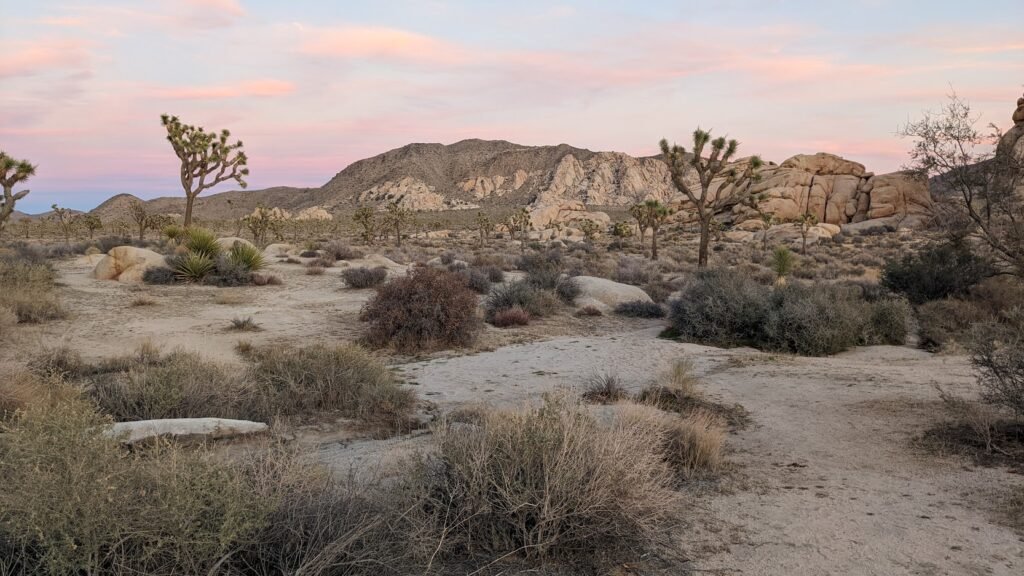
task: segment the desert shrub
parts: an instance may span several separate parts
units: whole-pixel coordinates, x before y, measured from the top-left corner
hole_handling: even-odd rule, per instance
[[[783,246],[777,246],[772,253],[771,267],[777,278],[785,278],[793,271],[796,266],[796,259],[790,248]]]
[[[500,328],[529,325],[530,319],[530,315],[526,310],[518,306],[513,307],[496,311],[490,321],[491,324]]]
[[[1000,321],[990,321],[977,324],[972,330],[968,346],[970,351],[972,364],[978,372],[978,382],[981,387],[983,400],[1011,411],[1019,418],[1024,416],[1024,308],[1018,307],[1010,312]]]
[[[868,321],[868,326],[865,338],[865,343],[875,345],[903,345],[906,340],[913,314],[911,308],[903,298],[884,298],[869,304],[870,314]]]
[[[228,329],[235,331],[257,331],[262,330],[259,324],[254,321],[252,317],[247,317],[243,318],[237,317],[232,319]]]
[[[143,281],[145,284],[158,285],[166,285],[173,284],[179,281],[177,273],[174,269],[162,266],[147,268],[143,273]]]
[[[200,282],[204,279],[216,269],[216,264],[212,257],[200,252],[188,252],[173,258],[172,266],[178,279],[183,281],[192,282]]]
[[[586,379],[583,385],[582,399],[588,403],[607,404],[611,404],[628,398],[628,393],[623,386],[619,377],[613,374],[606,374],[596,374]]]
[[[671,302],[669,317],[674,331],[685,339],[721,346],[734,346],[748,344],[757,340],[768,312],[770,290],[737,271],[725,268],[701,270],[684,284],[680,298]]]
[[[205,257],[212,261],[223,251],[218,241],[216,234],[208,230],[201,228],[194,227],[188,229],[186,235],[183,245],[188,252]]]
[[[40,323],[45,321],[64,318],[68,315],[56,296],[54,272],[47,264],[11,259],[0,259],[0,306],[15,314],[19,323]]]
[[[554,266],[537,267],[527,272],[524,281],[540,289],[553,290],[563,281],[563,271],[560,267]]]
[[[453,346],[464,346],[473,342],[480,327],[476,313],[477,297],[459,274],[427,267],[415,268],[408,276],[395,278],[379,287],[376,294],[364,307],[361,317],[370,323],[366,339],[372,346],[393,346],[400,351],[409,352]]]
[[[478,267],[478,269],[485,273],[491,283],[502,283],[505,279],[505,275],[503,269],[495,265],[486,265]]]
[[[660,274],[657,268],[644,259],[635,257],[624,257],[619,260],[617,267],[614,272],[612,279],[618,282],[639,286],[655,281],[660,279]]]
[[[790,284],[773,291],[769,311],[766,317],[762,334],[758,334],[753,342],[757,347],[811,356],[821,356],[834,354],[863,343],[866,309],[862,302],[845,296],[840,291],[823,286],[807,286],[799,284]]]
[[[253,283],[253,272],[249,269],[247,264],[240,264],[228,257],[221,255],[215,260],[213,269],[201,277],[202,284],[221,287],[235,287],[249,285]]]
[[[254,246],[236,241],[227,253],[227,261],[236,267],[244,269],[250,272],[258,271],[266,267],[266,262],[261,251]]]
[[[916,253],[911,253],[898,260],[891,260],[886,263],[882,275],[882,284],[894,292],[905,295],[911,303],[918,305],[928,301],[966,294],[970,288],[992,274],[994,270],[988,261],[974,253],[966,242],[947,242],[928,246]]]
[[[374,287],[381,285],[387,278],[387,269],[384,267],[376,267],[372,268],[364,267],[355,267],[345,269],[341,272],[341,276],[349,288],[358,289],[362,289]]]
[[[465,280],[468,287],[478,294],[487,294],[491,288],[491,282],[486,272],[476,268],[464,268],[458,272]]]
[[[257,411],[265,418],[276,414],[287,415],[327,411],[337,411],[348,417],[398,428],[406,427],[416,401],[415,393],[402,386],[394,374],[377,358],[358,345],[323,346],[315,345],[302,348],[274,347],[252,348],[246,356],[252,362],[247,378],[253,385],[260,405]]]
[[[603,312],[595,306],[591,305],[586,305],[579,309],[575,314],[578,317],[590,317],[603,316]]]
[[[316,258],[320,257],[320,253],[316,250],[305,250],[300,253],[300,257],[305,258]]]
[[[131,239],[127,237],[107,236],[97,238],[94,242],[100,252],[106,254],[112,249],[119,246],[131,245]]]
[[[335,260],[351,260],[360,259],[365,257],[364,253],[351,247],[345,243],[340,241],[331,241],[324,248],[325,253],[329,255]]]
[[[651,298],[655,302],[664,304],[675,291],[674,285],[668,281],[657,279],[644,284],[642,288]]]
[[[919,327],[919,345],[926,350],[937,351],[954,342],[964,343],[965,338],[974,324],[986,320],[990,317],[985,311],[976,304],[970,301],[954,299],[944,299],[927,302],[916,309]]]
[[[495,286],[485,300],[484,305],[487,322],[492,322],[495,314],[499,311],[518,307],[527,311],[531,317],[545,317],[554,313],[559,305],[558,299],[552,292],[538,288],[524,281],[517,281]]]
[[[269,274],[253,273],[251,277],[252,284],[258,286],[265,286],[270,285],[275,286],[283,284],[283,282],[277,275]]]
[[[307,266],[305,272],[306,275],[310,275],[317,276],[325,274],[325,269],[320,266]]]
[[[92,375],[85,391],[100,411],[119,421],[171,418],[216,417],[248,419],[253,418],[251,393],[230,368],[208,360],[193,352],[175,351],[162,356],[139,355],[121,360],[113,371]]]
[[[139,307],[152,306],[157,304],[157,300],[154,298],[146,294],[140,294],[132,299],[129,304],[132,307]]]
[[[419,488],[429,504],[424,507],[438,558],[442,560],[476,555],[493,558],[509,555],[570,562],[578,572],[586,564],[601,565],[663,544],[676,521],[678,496],[672,489],[672,473],[659,448],[659,438],[650,429],[617,419],[610,425],[602,426],[581,407],[548,398],[542,407],[516,412],[484,412],[477,425],[449,424],[436,429],[437,454],[420,465]]]
[[[580,296],[582,290],[575,278],[569,277],[565,277],[558,280],[554,288],[555,293],[562,302],[566,304],[573,304],[576,298]]]
[[[306,268],[316,267],[324,269],[326,268],[330,268],[334,266],[334,259],[322,257],[318,257],[310,261],[305,264]]]
[[[539,247],[526,254],[521,255],[516,261],[516,268],[528,273],[553,269],[562,270],[563,255],[560,249],[553,248],[543,252],[539,251]]]
[[[659,304],[644,300],[637,300],[618,304],[614,309],[615,313],[622,316],[638,318],[662,318],[666,316],[664,308]]]
[[[18,372],[13,374],[6,374],[0,380],[0,429],[2,429],[2,422],[14,418],[17,412],[26,409],[30,403],[37,401],[46,394],[46,387],[39,377],[29,372]]]
[[[621,418],[635,427],[646,429],[651,436],[659,440],[658,447],[665,461],[675,473],[678,480],[683,481],[717,472],[723,465],[723,449],[726,432],[725,424],[720,417],[702,409],[695,410],[682,416],[665,412],[649,405],[626,405]]]
[[[1024,281],[1017,277],[1008,275],[1001,275],[986,279],[971,288],[968,298],[974,303],[992,316],[997,316],[1008,311],[1024,302]]]

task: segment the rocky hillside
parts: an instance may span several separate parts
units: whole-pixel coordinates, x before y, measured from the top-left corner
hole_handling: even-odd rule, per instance
[[[568,207],[571,212],[579,211],[579,206],[626,206],[651,197],[683,208],[683,197],[671,184],[666,165],[657,157],[639,158],[616,152],[598,152],[567,146],[525,146],[503,141],[466,140],[452,144],[412,144],[351,164],[320,188],[276,188],[253,191],[234,191],[199,197],[196,206],[198,217],[212,219],[237,218],[247,214],[260,204],[295,212],[318,206],[335,213],[362,204],[398,203],[409,208],[426,211],[470,209],[486,206]],[[839,224],[919,212],[931,202],[923,184],[916,184],[899,175],[874,176],[861,165],[835,156],[822,155],[800,156],[766,167],[757,191],[767,199],[766,208],[788,220],[810,210],[823,222]],[[95,209],[106,221],[123,218],[133,197],[119,194]],[[184,198],[170,197],[147,201],[151,212],[182,214]],[[739,222],[757,215],[737,210],[733,222]]]

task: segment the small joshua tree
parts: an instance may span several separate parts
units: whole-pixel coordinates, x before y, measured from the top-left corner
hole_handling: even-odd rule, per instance
[[[807,241],[808,235],[811,229],[818,224],[818,220],[816,216],[808,212],[802,215],[797,221],[802,239],[801,254],[807,255]]]
[[[392,202],[387,205],[383,221],[384,227],[395,232],[396,240],[396,246],[401,248],[402,230],[414,225],[415,221],[415,213],[411,209],[403,207],[397,202]]]
[[[378,230],[378,224],[375,210],[372,207],[363,205],[359,207],[353,215],[353,221],[363,229],[361,235],[364,242],[369,245],[374,244]]]
[[[514,240],[518,232],[520,236],[521,244],[521,251],[525,252],[525,248],[528,234],[527,234],[531,227],[531,222],[529,213],[526,208],[522,208],[510,215],[506,221],[506,225],[513,240]]]
[[[480,239],[480,245],[484,246],[489,238],[491,232],[493,231],[494,225],[488,216],[482,212],[477,212],[475,223]]]
[[[595,237],[599,231],[599,225],[593,221],[588,219],[585,219],[580,221],[578,225],[580,230],[582,231],[587,242],[591,242]]]
[[[649,227],[647,220],[643,202],[639,202],[631,207],[629,211],[631,216],[636,220],[639,234],[640,243],[642,248],[646,232]]]
[[[226,181],[235,180],[243,189],[248,185],[243,178],[248,175],[247,158],[242,142],[229,143],[230,133],[227,129],[219,133],[207,132],[201,127],[183,124],[177,117],[164,114],[161,118],[162,124],[167,132],[167,138],[181,162],[180,178],[186,197],[186,207],[183,225],[187,228],[192,225],[192,215],[195,198],[204,191]]]
[[[145,236],[145,232],[150,226],[150,218],[151,216],[146,207],[140,200],[132,200],[128,206],[128,215],[130,219],[134,223],[137,228],[139,241],[144,241]]]
[[[651,247],[651,260],[658,260],[658,254],[657,237],[659,229],[670,214],[670,210],[658,200],[651,199],[638,204],[631,208],[631,213],[637,220],[639,225],[644,230],[649,228],[652,232]]]
[[[795,258],[792,252],[786,246],[777,246],[773,253],[771,266],[776,275],[776,283],[780,285],[784,285],[786,281],[786,277],[790,274],[795,266]]]
[[[715,216],[749,200],[752,184],[758,179],[757,172],[763,164],[759,157],[753,156],[742,167],[728,166],[740,146],[736,140],[727,140],[723,137],[712,139],[710,132],[697,128],[693,134],[693,148],[690,154],[678,144],[670,146],[665,138],[660,142],[663,158],[668,166],[674,186],[687,197],[696,211],[700,228],[700,241],[698,255],[698,268],[707,268],[712,221]],[[699,195],[689,189],[685,179],[691,168],[697,172],[700,189]],[[716,178],[721,179],[714,195],[710,191],[712,183]],[[704,156],[705,148],[710,144],[711,148],[708,157]]]
[[[88,231],[88,236],[90,240],[92,240],[96,231],[102,229],[103,225],[100,215],[89,213],[78,215],[76,218],[77,223],[83,228]]]
[[[12,191],[15,186],[27,180],[35,174],[36,167],[25,160],[16,160],[0,150],[0,183],[3,189],[3,198],[0,204],[0,238],[15,207],[16,202],[29,194],[29,190],[23,190],[16,193]]]
[[[74,219],[69,209],[60,207],[56,203],[51,206],[53,212],[52,217],[57,224],[65,240],[66,245],[70,243],[70,238],[74,231]]]

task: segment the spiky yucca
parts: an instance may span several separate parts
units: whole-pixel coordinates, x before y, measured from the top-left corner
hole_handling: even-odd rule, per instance
[[[221,251],[221,247],[215,234],[208,230],[200,228],[189,228],[186,233],[184,245],[190,253],[204,256],[212,261]]]
[[[178,257],[174,263],[174,270],[177,277],[183,280],[193,282],[201,281],[214,271],[216,267],[213,258],[202,253],[196,252],[190,252]]]
[[[227,257],[230,262],[235,265],[246,269],[251,272],[259,271],[265,267],[266,263],[261,251],[254,246],[240,242],[236,242],[228,252]]]

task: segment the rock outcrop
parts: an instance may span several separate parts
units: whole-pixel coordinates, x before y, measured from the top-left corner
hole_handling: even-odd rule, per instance
[[[215,240],[224,252],[229,250],[237,243],[253,248],[257,248],[251,241],[238,237],[226,237]]]
[[[464,202],[438,194],[433,187],[418,179],[408,176],[394,182],[386,181],[359,194],[358,199],[359,203],[381,205],[389,203],[396,203],[400,206],[412,210],[429,211],[476,209],[479,205]]]
[[[101,280],[115,280],[125,283],[137,283],[142,282],[145,271],[150,268],[164,266],[166,261],[164,256],[150,250],[129,246],[120,246],[111,249],[96,265],[92,274],[94,278]]]
[[[300,210],[293,219],[297,221],[328,221],[333,220],[332,214],[322,207],[318,206],[314,206]]]

